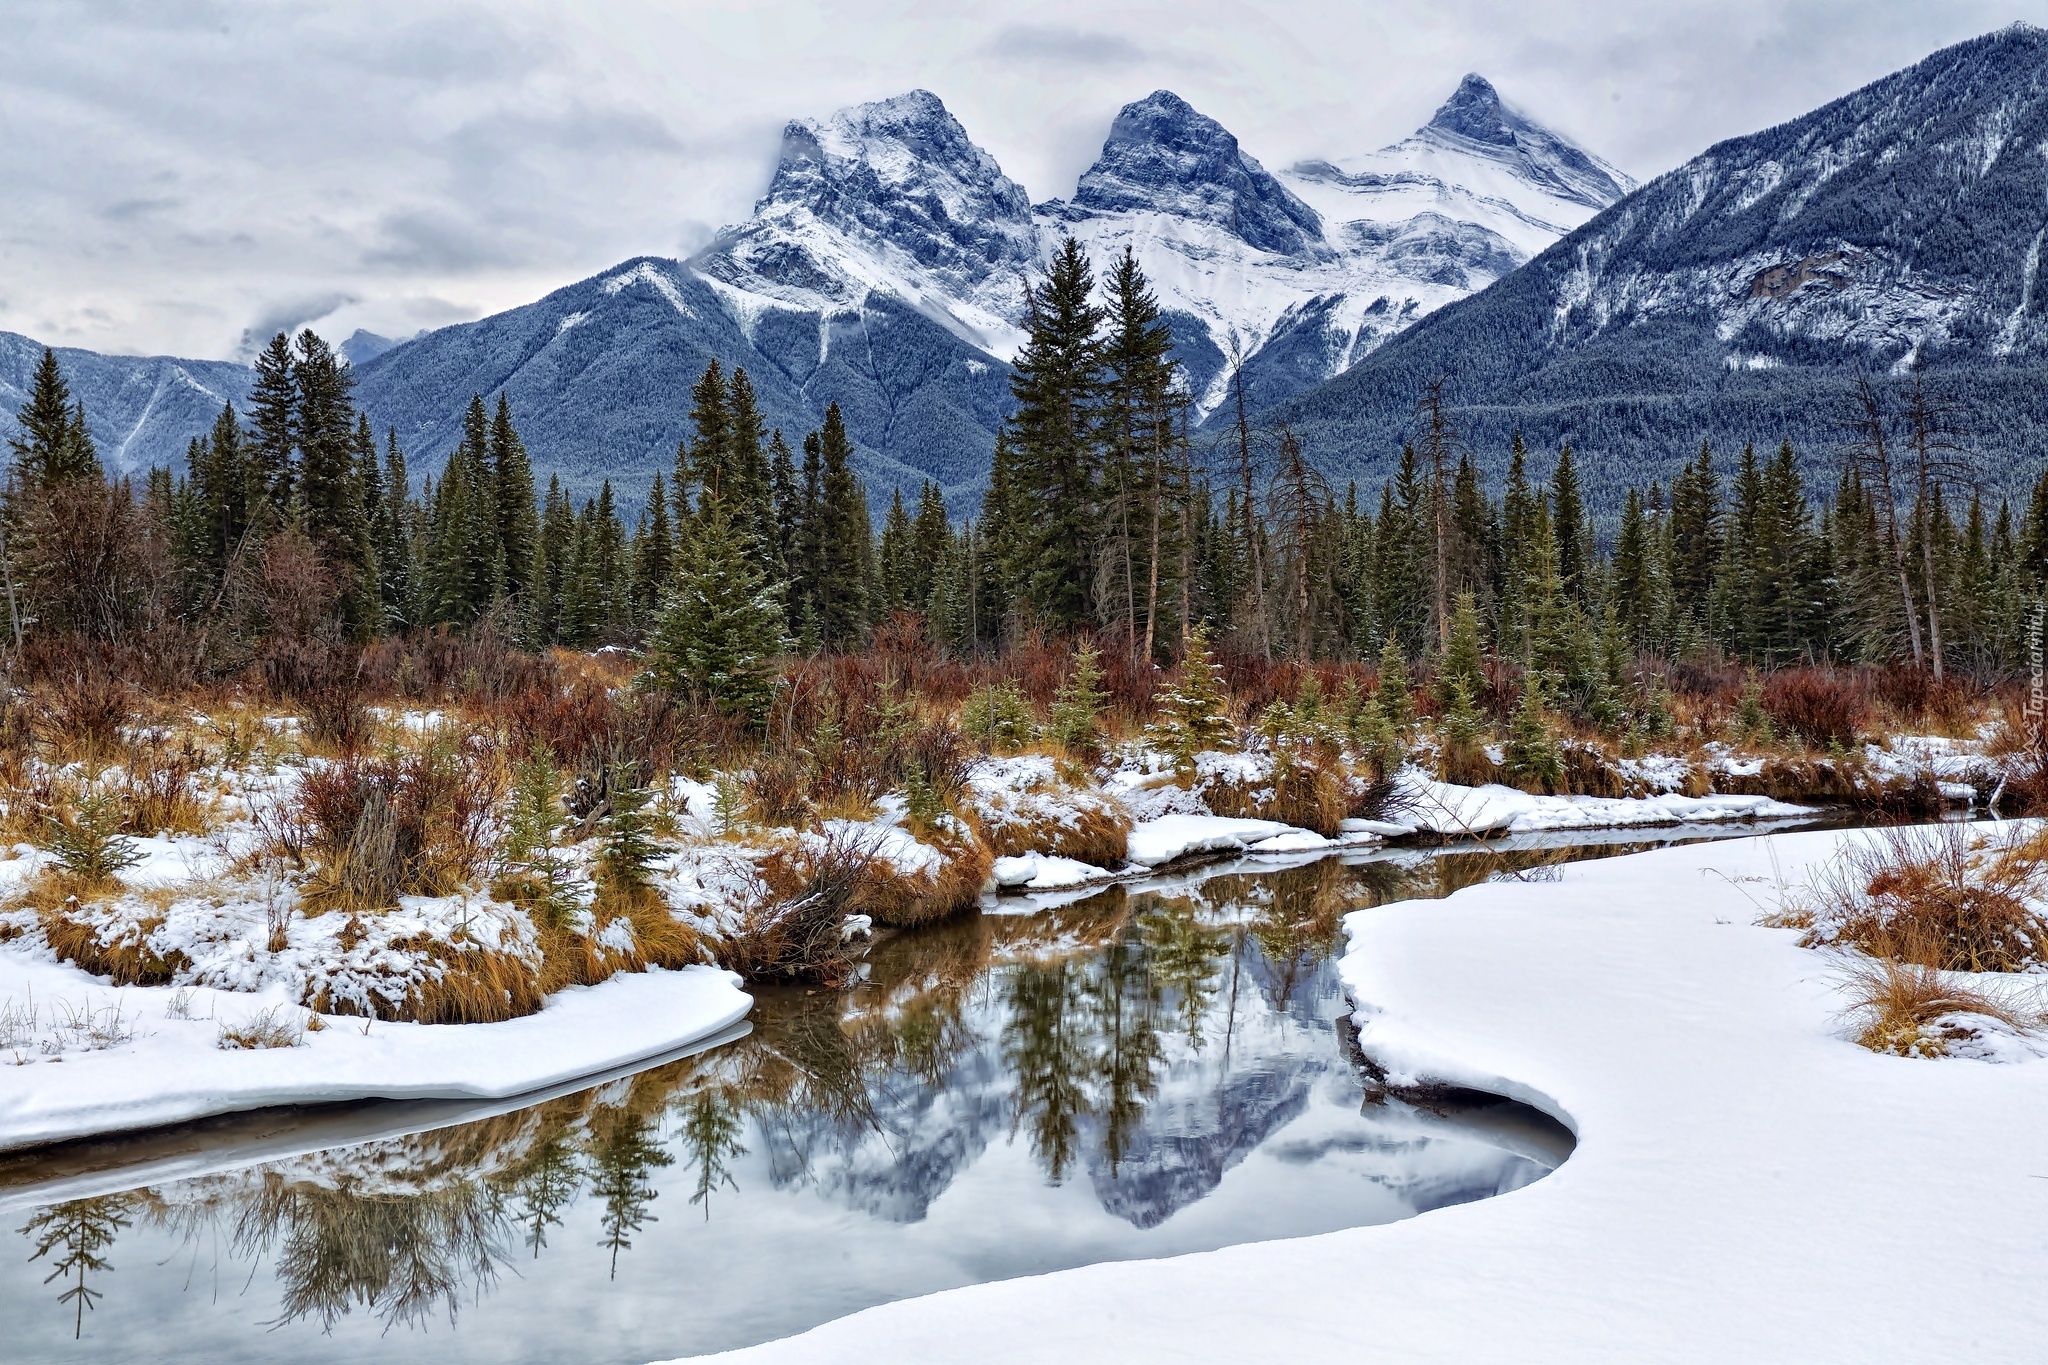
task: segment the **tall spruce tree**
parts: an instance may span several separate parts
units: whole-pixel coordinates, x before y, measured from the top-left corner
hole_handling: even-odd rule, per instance
[[[1100,459],[1096,435],[1102,386],[1102,355],[1097,330],[1103,314],[1091,300],[1094,281],[1084,252],[1070,236],[1060,247],[1044,281],[1026,287],[1026,340],[1015,359],[1010,386],[1017,405],[1007,425],[1021,475],[1016,491],[1029,513],[1031,537],[1025,593],[1033,612],[1049,626],[1071,627],[1089,620],[1097,549]]]

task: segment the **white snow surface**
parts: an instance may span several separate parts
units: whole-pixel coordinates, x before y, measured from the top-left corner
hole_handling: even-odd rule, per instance
[[[0,1009],[32,1010],[45,1021],[117,1015],[130,1039],[101,1047],[68,1048],[53,1058],[32,1045],[0,1051],[0,1150],[273,1106],[378,1098],[502,1099],[668,1052],[736,1024],[752,1006],[735,975],[712,967],[620,974],[594,987],[569,988],[550,997],[538,1014],[494,1024],[422,1025],[330,1016],[297,1047],[227,1051],[216,1045],[222,1025],[243,1025],[266,1011],[296,1026],[309,1017],[279,985],[255,991],[157,987],[117,988],[70,965],[0,953]]]
[[[2048,1065],[1878,1056],[1849,1042],[1829,957],[1796,947],[1796,932],[1757,927],[1777,888],[1860,833],[1814,832],[1682,846],[1562,868],[1554,881],[1482,883],[1441,901],[1401,903],[1351,914],[1343,970],[1369,1053],[1403,1076],[1482,1086],[1532,1101],[1571,1124],[1580,1144],[1556,1173],[1514,1193],[1390,1224],[1157,1261],[1115,1263],[977,1286],[879,1307],[732,1356],[748,1362],[914,1360],[1117,1362],[1350,1360],[1588,1364],[1655,1362],[2035,1362],[2048,1335],[2048,1244],[2040,1232],[2048,1201],[2040,1135],[2048,1121]]]
[[[1130,861],[1150,868],[1197,853],[1242,851],[1278,836],[1305,833],[1292,826],[1268,820],[1189,814],[1171,814],[1137,824],[1129,834],[1127,855]]]
[[[1402,818],[1415,828],[1446,836],[1502,832],[1531,833],[1563,830],[1800,817],[1816,814],[1812,809],[1756,795],[1713,795],[1693,797],[1670,793],[1634,798],[1534,795],[1495,783],[1475,788],[1437,781],[1412,768],[1403,773],[1402,784],[1409,805]]]

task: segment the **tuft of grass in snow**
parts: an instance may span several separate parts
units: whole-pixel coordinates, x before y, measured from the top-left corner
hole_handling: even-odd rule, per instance
[[[1851,947],[1872,957],[1939,970],[1975,972],[2012,972],[2048,964],[2048,930],[2039,908],[2048,892],[2048,833],[2011,831],[1988,835],[1958,825],[1889,828],[1873,839],[1852,841],[1810,879],[1805,895],[1777,919],[1780,924],[1806,921],[1805,945]]]
[[[1842,983],[1850,1003],[1847,1014],[1858,1023],[1857,1042],[1871,1051],[1902,1056],[1931,1058],[1948,1054],[1955,1045],[1980,1035],[1981,1027],[1970,1022],[1988,1020],[2022,1034],[2042,1023],[2041,1011],[2000,995],[1960,985],[1939,969],[1919,963],[1874,958],[1846,957]]]
[[[298,1047],[303,1043],[306,1026],[297,1017],[296,1012],[280,1006],[273,1006],[260,1012],[238,1025],[220,1023],[215,1045],[224,1050],[254,1050]]]
[[[139,916],[91,913],[72,896],[58,907],[44,909],[39,917],[46,942],[60,960],[70,962],[90,973],[110,978],[116,985],[154,986],[170,984],[181,969],[190,965],[189,957],[177,949],[160,950],[151,938],[164,923],[162,914]]]

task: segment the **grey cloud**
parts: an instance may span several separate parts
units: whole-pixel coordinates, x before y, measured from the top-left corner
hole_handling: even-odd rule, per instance
[[[7,277],[0,326],[56,343],[117,350],[224,356],[278,328],[320,317],[389,333],[514,305],[636,253],[697,250],[722,225],[744,217],[769,176],[782,123],[920,86],[932,89],[1038,199],[1067,192],[1120,105],[1164,85],[1224,122],[1267,165],[1353,153],[1397,139],[1422,122],[1468,69],[1486,73],[1516,105],[1641,178],[1664,171],[1716,140],[1780,120],[2014,16],[2006,0],[1790,0],[1448,0],[1426,7],[1320,0],[1185,0],[1171,15],[1088,0],[986,0],[971,14],[885,0],[841,0],[822,24],[815,0],[754,0],[743,23],[710,23],[700,6],[655,0],[566,7],[547,0],[354,0],[348,7],[281,5],[272,0],[46,0],[9,6],[0,56],[0,238]],[[2048,18],[2048,0],[2020,0],[2020,12]]]
[[[996,34],[983,49],[988,56],[1001,60],[1024,60],[1061,63],[1080,66],[1129,66],[1145,59],[1147,52],[1133,40],[1115,34],[1054,25],[1013,25]]]
[[[243,357],[253,355],[279,333],[294,334],[303,327],[328,316],[343,306],[356,301],[352,295],[338,292],[275,302],[267,306],[243,332],[238,350]]]
[[[99,211],[103,218],[115,222],[131,223],[143,219],[158,216],[183,206],[183,200],[169,197],[139,197],[120,200],[103,208]]]

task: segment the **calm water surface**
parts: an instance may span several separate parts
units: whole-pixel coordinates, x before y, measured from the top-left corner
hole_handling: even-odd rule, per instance
[[[1480,1098],[1426,1108],[1374,1098],[1354,1059],[1333,959],[1344,912],[1503,875],[1540,876],[1546,862],[1644,848],[1641,837],[1501,853],[1390,853],[1108,890],[1063,906],[981,917],[877,944],[862,980],[843,992],[763,992],[744,1038],[518,1109],[384,1104],[247,1115],[140,1138],[0,1158],[0,1361],[643,1361],[758,1343],[877,1303],[948,1287],[1106,1260],[1167,1255],[1387,1221],[1512,1190],[1543,1176],[1569,1153],[1570,1134],[1532,1109]]]

